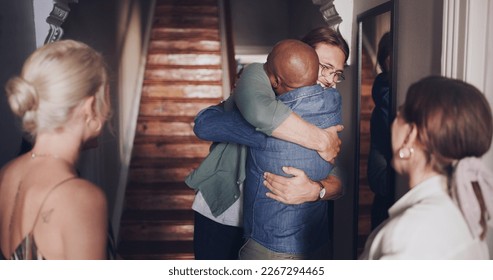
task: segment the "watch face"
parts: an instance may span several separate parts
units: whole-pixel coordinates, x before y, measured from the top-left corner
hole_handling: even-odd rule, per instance
[[[320,190],[319,197],[322,198],[325,196],[326,190],[327,189],[323,188]]]

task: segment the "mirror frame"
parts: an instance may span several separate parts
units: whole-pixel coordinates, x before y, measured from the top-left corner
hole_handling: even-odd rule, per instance
[[[359,210],[360,174],[360,131],[361,127],[360,123],[361,119],[361,98],[362,94],[361,90],[362,78],[362,53],[363,47],[362,43],[363,37],[363,21],[369,18],[377,16],[390,11],[390,28],[391,38],[393,45],[392,49],[393,53],[391,59],[391,64],[392,70],[390,74],[391,87],[389,116],[390,118],[390,126],[396,114],[396,95],[397,85],[396,81],[397,73],[396,61],[397,53],[397,37],[395,33],[397,26],[396,22],[397,0],[390,0],[361,13],[357,17],[357,67],[355,83],[358,94],[353,108],[355,125],[354,127],[356,136],[354,150],[355,150],[354,167],[354,186],[355,186],[353,202],[353,253],[356,260],[358,257]],[[390,176],[389,180],[395,181],[395,172],[390,172]]]

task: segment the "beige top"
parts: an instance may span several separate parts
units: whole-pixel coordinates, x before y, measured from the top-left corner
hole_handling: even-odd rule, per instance
[[[409,259],[413,260],[426,259],[488,259],[489,255],[486,241],[473,237],[461,212],[451,199],[446,190],[446,178],[442,176],[434,176],[415,186],[389,209],[389,217],[385,222],[372,232],[368,239],[361,259]]]

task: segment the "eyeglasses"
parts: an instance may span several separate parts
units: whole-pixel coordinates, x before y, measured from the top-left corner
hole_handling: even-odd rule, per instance
[[[339,70],[335,70],[335,68],[331,65],[326,65],[319,63],[319,64],[321,68],[321,75],[327,79],[331,76],[333,76],[333,82],[335,83],[339,83],[345,80],[345,75],[344,77],[343,71]]]

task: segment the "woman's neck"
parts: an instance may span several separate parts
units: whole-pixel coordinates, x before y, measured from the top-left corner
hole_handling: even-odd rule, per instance
[[[80,139],[73,134],[65,132],[58,133],[57,131],[52,133],[42,133],[37,135],[36,140],[34,146],[32,150],[32,156],[49,156],[61,159],[74,166],[79,157],[80,149],[82,144]]]
[[[422,168],[417,168],[411,171],[409,175],[409,185],[410,189],[430,178],[441,174],[437,173],[439,172],[434,171],[432,167],[427,165]]]

